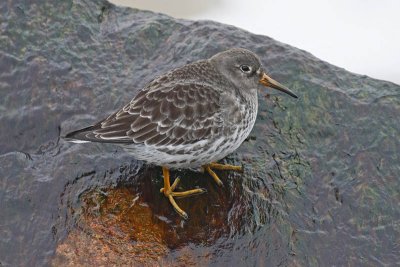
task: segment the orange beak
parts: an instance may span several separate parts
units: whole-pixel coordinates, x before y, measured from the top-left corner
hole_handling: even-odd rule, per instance
[[[283,85],[269,77],[267,74],[263,73],[262,74],[261,79],[258,81],[265,86],[273,88],[283,92],[295,98],[297,98],[299,97],[295,94],[293,92]]]

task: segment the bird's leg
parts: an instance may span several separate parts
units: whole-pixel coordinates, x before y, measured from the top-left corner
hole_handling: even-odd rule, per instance
[[[243,170],[242,166],[239,166],[227,164],[221,164],[213,162],[208,165],[210,168],[220,170],[231,170],[241,172]]]
[[[220,180],[218,176],[212,169],[221,170],[230,170],[242,172],[242,167],[233,165],[225,164],[213,163],[215,162],[203,166],[203,167],[213,178],[218,185],[221,186],[223,185],[222,181]]]
[[[206,190],[201,188],[195,189],[190,190],[182,192],[174,192],[175,189],[178,184],[180,179],[176,178],[172,185],[170,185],[170,173],[168,168],[166,167],[162,167],[164,180],[164,187],[160,189],[160,192],[164,194],[167,197],[177,213],[182,217],[185,219],[188,219],[188,215],[179,207],[175,201],[174,197],[179,197],[177,198],[184,197],[199,194],[206,192]]]

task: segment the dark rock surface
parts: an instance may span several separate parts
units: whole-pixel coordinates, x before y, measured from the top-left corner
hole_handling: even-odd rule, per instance
[[[242,265],[253,266],[302,265],[306,266],[333,265],[371,266],[400,264],[399,242],[400,238],[400,86],[354,74],[319,60],[308,53],[265,37],[252,34],[234,27],[206,21],[196,22],[172,19],[168,16],[114,6],[102,1],[27,1],[0,1],[0,266],[26,266],[95,264],[151,264],[182,265],[191,264],[233,266]],[[245,174],[220,173],[226,187],[218,188],[207,175],[185,171],[172,173],[183,178],[182,189],[198,186],[207,188],[208,194],[178,201],[191,217],[187,222],[181,220],[158,191],[162,185],[160,169],[137,162],[119,148],[111,145],[66,143],[59,137],[67,132],[97,121],[115,110],[131,99],[137,90],[154,77],[170,69],[214,54],[232,47],[243,47],[258,53],[271,76],[287,85],[301,97],[296,101],[283,95],[261,91],[258,120],[250,137],[226,162],[244,164]]]

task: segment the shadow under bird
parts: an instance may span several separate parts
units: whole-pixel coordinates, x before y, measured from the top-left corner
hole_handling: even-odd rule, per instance
[[[150,82],[124,107],[108,117],[92,126],[69,133],[64,137],[68,140],[78,142],[93,142],[112,143],[120,145],[137,159],[142,160],[148,163],[162,166],[164,181],[164,186],[160,191],[167,197],[178,214],[184,218],[188,218],[187,214],[175,202],[175,197],[184,197],[205,192],[205,189],[198,188],[182,192],[175,191],[179,181],[177,177],[171,186],[169,169],[174,168],[201,168],[212,176],[219,186],[223,184],[213,170],[225,170],[242,171],[242,166],[223,165],[217,162],[238,148],[251,132],[256,119],[258,107],[257,91],[260,84],[279,90],[296,98],[298,97],[286,87],[271,78],[265,73],[258,57],[250,51],[238,47],[218,53],[210,58],[192,63],[168,72],[156,78]]]

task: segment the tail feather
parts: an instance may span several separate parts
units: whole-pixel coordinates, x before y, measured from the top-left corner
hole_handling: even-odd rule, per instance
[[[85,127],[85,128],[74,131],[71,132],[66,134],[64,138],[65,139],[68,141],[73,141],[71,142],[80,141],[86,142],[95,141],[93,140],[94,138],[89,136],[92,134],[95,127],[92,125],[93,126]]]
[[[132,140],[118,140],[102,139],[99,135],[95,134],[95,132],[94,131],[99,129],[99,125],[93,125],[82,129],[71,132],[65,135],[64,138],[68,141],[76,143],[96,142],[107,143],[131,143],[134,141]]]

